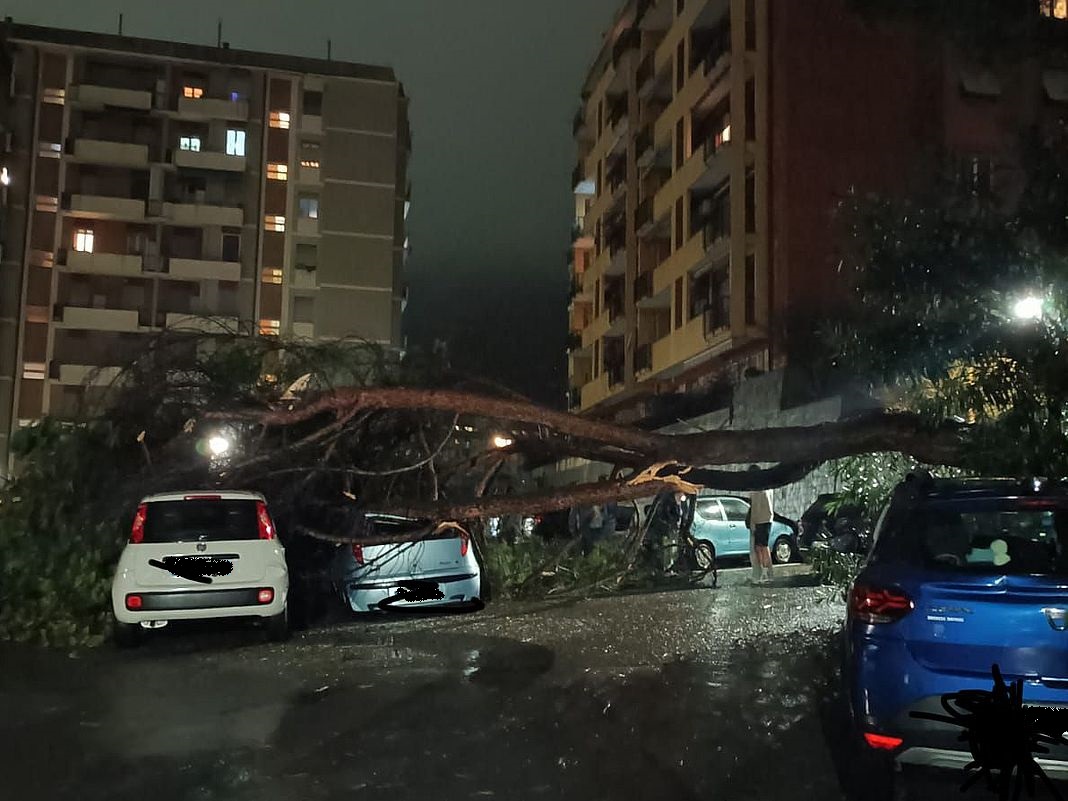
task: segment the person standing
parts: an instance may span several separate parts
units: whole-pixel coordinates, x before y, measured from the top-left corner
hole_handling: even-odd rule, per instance
[[[772,564],[769,546],[771,527],[774,515],[772,490],[757,490],[750,493],[751,558],[755,556],[754,569],[754,579],[760,582],[766,582],[772,578]],[[750,470],[760,469],[754,465]],[[759,568],[759,578],[755,577]]]

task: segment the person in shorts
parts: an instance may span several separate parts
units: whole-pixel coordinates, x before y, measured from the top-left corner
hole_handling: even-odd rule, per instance
[[[771,490],[757,490],[750,493],[749,497],[750,507],[751,547],[751,560],[755,555],[755,561],[753,565],[754,579],[759,582],[765,582],[772,579],[772,563],[769,545],[773,515],[773,498]],[[755,465],[749,470],[759,470]]]

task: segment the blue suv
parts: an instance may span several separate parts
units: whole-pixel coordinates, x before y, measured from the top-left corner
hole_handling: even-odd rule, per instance
[[[846,631],[846,677],[853,725],[859,732],[859,747],[885,755],[894,775],[887,778],[903,786],[901,775],[910,766],[963,769],[972,759],[959,726],[913,717],[914,711],[945,715],[942,696],[965,690],[992,690],[992,665],[998,665],[1007,683],[1022,678],[1024,704],[1068,708],[1068,487],[1043,480],[946,480],[919,473],[899,485],[877,524],[872,549],[850,592]],[[1037,761],[1051,778],[1063,778],[1068,770],[1068,748],[1057,746]]]

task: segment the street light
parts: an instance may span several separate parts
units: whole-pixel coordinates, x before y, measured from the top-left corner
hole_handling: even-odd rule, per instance
[[[1035,296],[1027,296],[1018,300],[1014,305],[1013,310],[1013,314],[1016,319],[1022,321],[1033,321],[1041,319],[1043,315],[1043,303],[1042,299]]]
[[[495,448],[500,449],[505,449],[511,447],[514,443],[513,439],[504,435],[498,434],[493,437],[492,443]]]
[[[231,444],[229,439],[221,435],[215,435],[208,439],[208,447],[212,455],[217,458],[221,458],[230,450]]]

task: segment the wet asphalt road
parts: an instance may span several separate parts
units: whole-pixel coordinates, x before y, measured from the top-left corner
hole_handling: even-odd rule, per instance
[[[477,614],[351,621],[298,634],[288,643],[268,646],[251,631],[167,632],[132,654],[106,648],[77,656],[21,649],[0,648],[0,773],[5,798],[164,801],[222,799],[265,801],[332,798],[447,799],[822,799],[844,798],[835,760],[835,734],[823,701],[835,680],[834,636],[844,610],[823,588],[786,586],[753,589],[726,575],[727,586],[525,606],[492,606]]]

